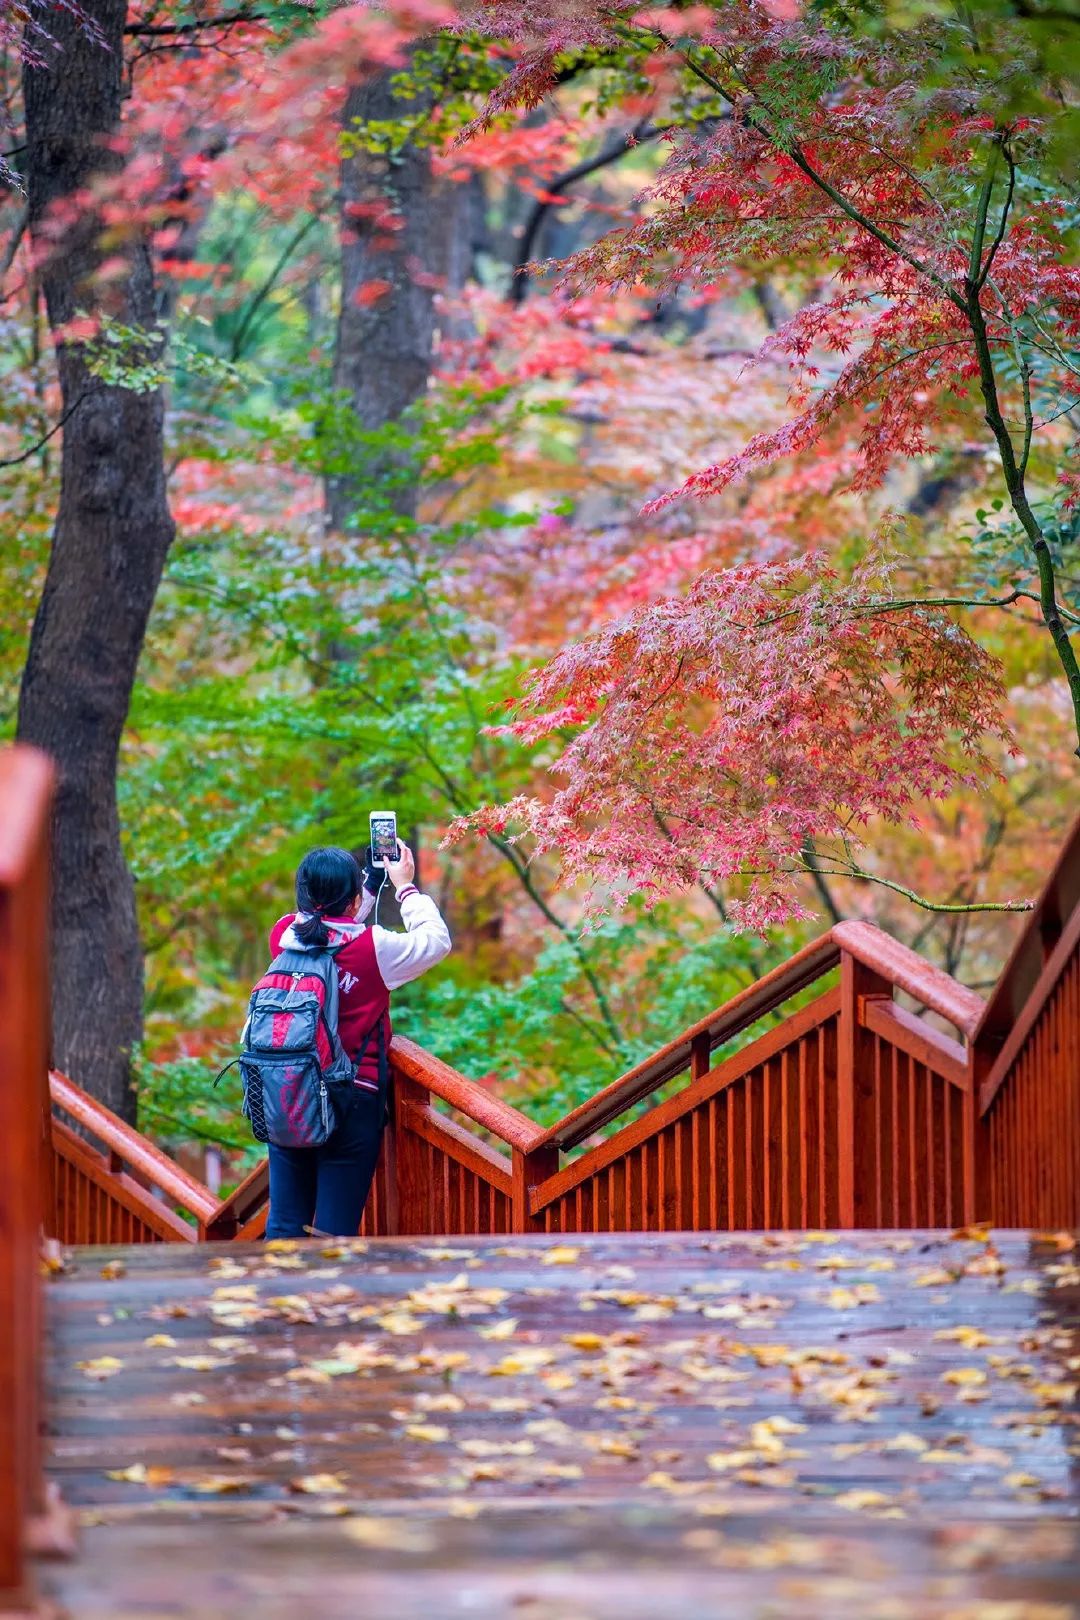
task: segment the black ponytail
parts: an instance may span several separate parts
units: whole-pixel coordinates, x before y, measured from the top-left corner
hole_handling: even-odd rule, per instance
[[[328,916],[344,916],[360,891],[362,876],[357,860],[349,851],[336,847],[322,847],[311,850],[301,863],[296,875],[296,896],[297,912],[306,914],[305,920],[294,923],[294,932],[301,943],[308,947],[325,948],[329,942],[329,932],[324,918]]]

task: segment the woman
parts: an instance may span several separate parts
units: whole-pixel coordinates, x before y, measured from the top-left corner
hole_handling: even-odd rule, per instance
[[[303,1237],[311,1227],[320,1234],[356,1236],[377,1163],[384,1120],[379,1084],[381,1047],[388,1050],[390,1038],[390,992],[412,980],[443,959],[452,948],[449,934],[435,902],[415,888],[413,854],[400,844],[400,857],[364,874],[352,853],[334,847],[313,849],[302,862],[296,875],[296,912],[280,919],[269,933],[272,958],[284,949],[319,950],[339,944],[335,957],[339,984],[339,1035],[345,1051],[358,1066],[350,1097],[337,1103],[338,1125],[321,1148],[292,1148],[269,1145],[270,1202],[266,1238]],[[377,889],[379,882],[392,883],[406,933],[364,923],[376,900],[364,882]]]

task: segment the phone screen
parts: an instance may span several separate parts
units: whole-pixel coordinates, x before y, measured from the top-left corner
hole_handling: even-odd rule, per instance
[[[370,816],[370,840],[373,860],[379,864],[385,857],[394,860],[398,858],[398,846],[396,830],[396,815],[379,813]]]

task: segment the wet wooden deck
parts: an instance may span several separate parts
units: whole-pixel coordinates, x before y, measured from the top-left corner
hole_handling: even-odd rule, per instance
[[[51,1289],[52,1474],[83,1522],[80,1560],[49,1567],[43,1584],[77,1620],[295,1616],[579,1620],[800,1615],[805,1620],[1069,1620],[1080,1593],[1080,1250],[1067,1235],[859,1234],[831,1237],[655,1236],[429,1241],[78,1251]]]

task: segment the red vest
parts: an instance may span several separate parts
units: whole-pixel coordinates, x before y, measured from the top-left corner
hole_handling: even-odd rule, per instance
[[[387,1050],[391,1039],[390,993],[383,981],[376,960],[373,935],[370,928],[366,928],[346,942],[336,954],[339,988],[339,1035],[346,1053],[355,1061],[363,1048],[357,1078],[373,1085],[378,1084],[378,1043],[375,1028],[381,1021]],[[292,913],[280,919],[270,931],[270,956],[276,956],[281,948],[280,940],[295,917]],[[335,919],[327,919],[328,927],[333,937]]]

